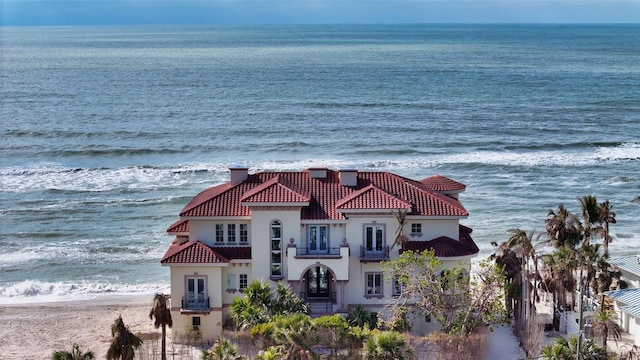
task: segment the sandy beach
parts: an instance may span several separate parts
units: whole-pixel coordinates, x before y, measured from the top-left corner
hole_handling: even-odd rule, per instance
[[[152,305],[153,295],[143,296],[118,296],[89,300],[49,303],[39,303],[15,305],[0,305],[0,357],[7,360],[50,359],[53,351],[60,350],[70,351],[74,343],[78,343],[85,350],[93,351],[96,359],[104,359],[111,342],[110,328],[116,318],[121,315],[125,324],[134,333],[138,334],[145,342],[143,351],[148,354],[158,351],[161,329],[155,329],[148,315]],[[168,336],[168,349],[172,348],[170,336]]]

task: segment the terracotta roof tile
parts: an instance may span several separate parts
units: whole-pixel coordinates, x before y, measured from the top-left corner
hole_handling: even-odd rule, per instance
[[[215,247],[214,250],[221,255],[230,260],[245,260],[252,259],[251,248],[250,246],[242,246],[230,247],[226,246],[224,247]]]
[[[339,220],[344,218],[336,206],[341,199],[345,199],[366,188],[372,186],[383,192],[391,195],[401,202],[405,202],[412,205],[412,215],[427,216],[465,217],[469,214],[459,201],[435,191],[422,183],[387,172],[358,172],[357,186],[351,187],[341,186],[338,171],[327,170],[326,178],[312,178],[309,171],[291,172],[263,172],[250,175],[244,182],[234,185],[227,183],[210,188],[197,195],[180,213],[181,217],[198,217],[251,216],[250,207],[242,205],[242,200],[254,196],[262,201],[283,200],[304,200],[308,198],[309,205],[302,208],[301,218],[305,220]],[[389,196],[382,196],[374,191],[372,194],[378,194],[379,199],[371,203],[363,201],[349,203],[349,209],[360,209],[364,211],[381,206],[392,207],[399,204],[384,203]],[[346,207],[346,201],[340,204]]]
[[[249,191],[241,198],[241,202],[260,203],[308,203],[310,199],[309,195],[296,191],[284,184],[280,180],[280,176],[276,176]]]
[[[210,247],[198,241],[194,242],[185,241],[179,238],[171,244],[161,261],[162,264],[173,264],[196,263],[200,264],[205,263],[229,263],[228,259],[218,253]]]
[[[339,210],[362,209],[387,209],[391,210],[396,209],[403,209],[412,210],[412,205],[411,204],[378,188],[372,184],[371,184],[366,187],[355,192],[338,201],[335,206]]]
[[[167,232],[171,234],[184,233],[188,233],[189,229],[189,225],[187,220],[178,220],[170,226],[167,230]]]
[[[409,241],[404,243],[400,253],[404,251],[415,251],[434,250],[434,255],[441,258],[467,256],[478,254],[479,249],[473,240],[470,235],[471,229],[467,227],[460,225],[460,239],[456,240],[448,237],[442,236],[432,240],[426,241]]]
[[[428,177],[420,181],[424,185],[429,189],[440,192],[455,192],[462,191],[466,189],[466,185],[463,184],[449,178],[439,175],[433,175],[435,176]]]

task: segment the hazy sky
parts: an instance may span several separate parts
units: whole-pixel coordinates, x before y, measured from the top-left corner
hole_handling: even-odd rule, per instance
[[[0,0],[0,8],[2,25],[72,25],[135,24],[306,24],[329,23],[377,24],[394,23],[640,23],[640,0],[408,0],[206,0]]]

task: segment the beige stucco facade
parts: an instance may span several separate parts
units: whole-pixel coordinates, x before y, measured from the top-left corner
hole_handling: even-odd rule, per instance
[[[376,312],[384,312],[387,305],[394,300],[394,284],[381,270],[381,262],[399,257],[403,244],[393,244],[400,233],[406,241],[427,245],[435,239],[443,238],[456,243],[461,236],[460,220],[467,216],[408,215],[400,232],[396,213],[390,209],[356,210],[349,208],[342,217],[303,219],[302,212],[310,204],[303,190],[287,203],[258,201],[250,197],[241,206],[250,209],[249,215],[233,216],[184,216],[181,221],[188,221],[188,230],[173,231],[178,237],[163,260],[163,266],[170,266],[173,327],[173,335],[178,341],[186,326],[198,326],[206,341],[215,341],[229,315],[229,307],[235,298],[242,296],[242,288],[257,279],[284,283],[309,302],[312,315],[331,313],[347,314],[354,306],[361,304]],[[424,316],[414,316],[413,329],[420,334],[439,330],[439,325]],[[470,260],[477,252],[459,256],[440,257],[446,267],[470,267]],[[211,262],[193,263],[203,251]],[[346,180],[358,182],[358,173],[351,170]],[[202,243],[198,251],[189,252],[189,246]],[[188,254],[178,260],[172,259],[182,252]],[[242,182],[245,177],[237,176],[234,181]],[[313,305],[318,303],[322,305],[319,312]],[[450,197],[457,200],[458,195],[455,191]],[[295,186],[285,190],[297,191]],[[317,242],[321,235],[322,246]],[[284,186],[287,182],[277,183]]]

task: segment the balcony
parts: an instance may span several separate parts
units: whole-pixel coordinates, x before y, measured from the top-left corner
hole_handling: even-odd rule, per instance
[[[286,276],[288,281],[297,281],[301,280],[305,272],[311,267],[320,264],[330,269],[335,277],[335,280],[349,280],[349,264],[350,248],[345,241],[340,247],[330,248],[322,252],[316,252],[304,247],[298,247],[292,242],[286,249],[287,274]]]
[[[296,247],[296,253],[295,257],[298,258],[340,258],[341,254],[340,251],[341,247],[332,247],[325,250],[321,250],[311,249],[307,247]]]
[[[377,262],[382,261],[389,260],[389,246],[385,246],[377,248],[372,248],[364,246],[360,246],[360,262]]]
[[[181,308],[180,310],[181,314],[209,314],[211,310],[210,305],[210,299],[208,296],[205,301],[203,298],[202,301],[185,301],[183,297],[181,303]]]

